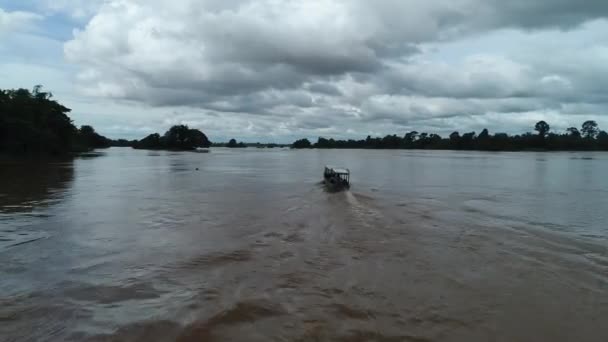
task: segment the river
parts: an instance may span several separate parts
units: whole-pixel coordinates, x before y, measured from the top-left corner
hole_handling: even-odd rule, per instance
[[[214,149],[209,153],[139,151],[126,148],[113,148],[65,162],[0,163],[0,341],[512,341],[608,341],[608,153],[497,153],[442,151],[302,150],[274,149]],[[319,183],[325,163],[350,168],[353,187],[348,192],[327,193]]]

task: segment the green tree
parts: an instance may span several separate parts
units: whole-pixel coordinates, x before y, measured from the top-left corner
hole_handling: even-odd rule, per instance
[[[170,128],[165,134],[163,138],[165,146],[169,149],[186,150],[193,150],[200,147],[210,147],[210,142],[205,134],[198,130],[192,129],[185,125],[178,125]]]
[[[487,140],[489,137],[489,130],[484,128],[480,134],[478,135],[477,139],[480,140]]]
[[[417,137],[419,133],[416,131],[412,131],[410,132],[405,134],[404,138],[404,142],[406,146],[410,146],[415,142]]]
[[[234,139],[230,139],[227,145],[226,146],[230,148],[234,148],[238,147],[237,141]]]
[[[292,144],[292,148],[299,149],[307,148],[311,148],[312,146],[311,142],[307,139],[306,138],[298,140],[297,140]]]
[[[97,133],[92,126],[84,125],[79,129],[79,133],[80,143],[88,149],[97,148],[105,148],[110,147],[111,143],[110,139],[105,138]]]
[[[52,93],[42,91],[42,86],[38,85],[31,91],[26,89],[0,90],[0,153],[21,154],[47,154],[58,155],[90,149],[92,147],[82,143],[78,129],[73,124],[68,114],[71,110],[52,99]]]
[[[459,132],[455,131],[456,132],[451,133],[449,137],[452,142],[458,142],[460,140],[460,136]]]
[[[591,139],[595,138],[598,133],[598,125],[595,121],[591,120],[587,121],[585,121],[582,126],[582,134],[587,138]]]
[[[604,150],[608,150],[608,133],[604,131],[600,131],[598,134],[597,138],[598,144],[600,149]]]
[[[536,123],[535,128],[535,129],[538,133],[540,137],[544,139],[546,137],[550,130],[550,128],[549,124],[544,121],[540,121]]]
[[[466,149],[471,149],[475,146],[473,146],[476,132],[470,132],[462,135],[460,142],[461,148]]]
[[[162,137],[157,133],[151,134],[139,141],[132,143],[133,147],[139,149],[158,149],[181,150],[193,150],[200,147],[209,147],[211,143],[205,134],[199,130],[195,129],[191,129],[185,125],[172,126]]]
[[[164,147],[161,136],[157,133],[153,133],[155,134],[151,134],[144,138],[136,142],[133,146],[134,148],[139,149],[150,149],[154,150],[159,149],[163,149]]]
[[[567,131],[570,137],[575,138],[580,138],[581,136],[581,134],[579,130],[575,127],[571,127],[567,129]]]

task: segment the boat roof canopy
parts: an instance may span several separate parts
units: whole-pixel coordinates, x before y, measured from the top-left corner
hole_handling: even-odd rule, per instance
[[[332,171],[337,174],[350,174],[350,171],[348,169],[344,168],[339,168],[330,166],[326,166],[326,168]]]

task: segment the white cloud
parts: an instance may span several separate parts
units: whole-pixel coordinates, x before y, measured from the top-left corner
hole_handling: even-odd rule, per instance
[[[42,18],[42,16],[34,13],[22,11],[18,11],[8,12],[0,8],[0,39],[3,34],[6,34],[13,31],[26,29],[27,30],[31,28],[31,25]]]
[[[608,40],[603,33],[608,29],[608,2],[591,0],[581,4],[566,0],[513,1],[483,0],[288,0],[109,0],[105,1],[45,0],[37,3],[43,13],[66,13],[84,24],[62,48],[68,64],[79,69],[76,75],[67,74],[65,83],[71,85],[70,101],[80,97],[88,102],[74,101],[74,115],[115,134],[131,131],[133,136],[149,129],[163,130],[171,123],[189,123],[203,129],[211,136],[282,137],[295,135],[392,133],[408,129],[440,131],[476,129],[486,123],[490,129],[504,123],[506,132],[515,130],[542,116],[556,121],[556,127],[569,120],[576,126],[582,115],[596,116],[608,109],[608,98],[604,90],[608,85]],[[600,125],[608,122],[599,116]]]
[[[47,13],[64,13],[75,19],[82,20],[89,18],[96,13],[105,0],[38,0],[36,3],[38,8]]]

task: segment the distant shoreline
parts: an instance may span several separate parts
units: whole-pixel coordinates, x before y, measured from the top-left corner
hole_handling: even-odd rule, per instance
[[[490,153],[495,152],[524,152],[528,153],[539,152],[543,153],[560,152],[608,152],[608,150],[560,150],[538,149],[507,150],[492,150],[466,149],[431,149],[409,148],[356,148],[358,147],[347,148],[295,148],[288,146],[282,146],[275,149],[286,149],[297,151],[306,150],[371,150],[384,151],[388,150],[401,151],[433,151],[468,152],[486,152]],[[232,150],[255,149],[274,149],[270,147],[263,147],[257,148],[252,146],[248,146],[240,148],[233,148],[222,146],[214,146],[203,149],[210,151],[217,148]],[[198,152],[198,149],[192,150],[164,149],[152,149],[132,148],[136,150],[151,151],[185,152]],[[112,146],[119,148],[127,148],[124,146]]]
[[[534,127],[536,134],[528,132],[520,135],[509,135],[505,133],[490,134],[489,129],[483,129],[481,133],[471,132],[460,134],[457,130],[445,138],[437,134],[413,131],[401,136],[395,134],[382,137],[372,137],[368,135],[366,139],[356,140],[337,140],[330,138],[319,137],[315,144],[306,138],[294,141],[292,147],[298,149],[314,148],[333,149],[353,148],[372,149],[397,149],[444,150],[470,150],[495,152],[500,151],[532,151],[536,152],[549,151],[608,151],[608,133],[599,129],[598,124],[591,119],[583,123],[580,130],[572,126],[562,133],[551,132],[550,125],[544,121],[538,121]]]
[[[547,153],[554,152],[608,152],[608,150],[598,149],[578,149],[580,150],[566,149],[561,150],[553,149],[514,149],[494,150],[472,149],[456,149],[436,148],[434,149],[428,148],[363,148],[351,147],[353,148],[290,148],[293,150],[375,150],[384,151],[388,150],[403,151],[444,151],[467,152],[524,152],[528,153],[537,152]]]
[[[42,86],[35,86],[31,91],[26,89],[0,90],[0,111],[7,114],[0,116],[0,154],[38,158],[49,156],[68,157],[81,155],[94,149],[112,147],[130,147],[143,150],[194,151],[198,148],[222,147],[233,148],[241,148],[254,147],[258,148],[329,149],[426,150],[508,152],[559,152],[608,151],[608,133],[600,129],[595,121],[589,120],[583,122],[580,128],[570,127],[559,133],[552,131],[550,125],[544,121],[537,122],[534,127],[535,134],[529,132],[518,135],[509,135],[505,133],[491,133],[485,128],[479,134],[472,132],[461,134],[456,130],[447,137],[443,137],[437,134],[413,131],[400,135],[395,134],[382,137],[368,137],[358,140],[339,140],[321,137],[314,143],[305,138],[289,144],[239,142],[233,138],[226,143],[210,141],[205,133],[198,129],[182,125],[173,126],[163,134],[153,133],[139,140],[109,139],[97,133],[92,126],[85,125],[78,128],[67,115],[71,110],[52,99],[52,93],[42,91]]]

